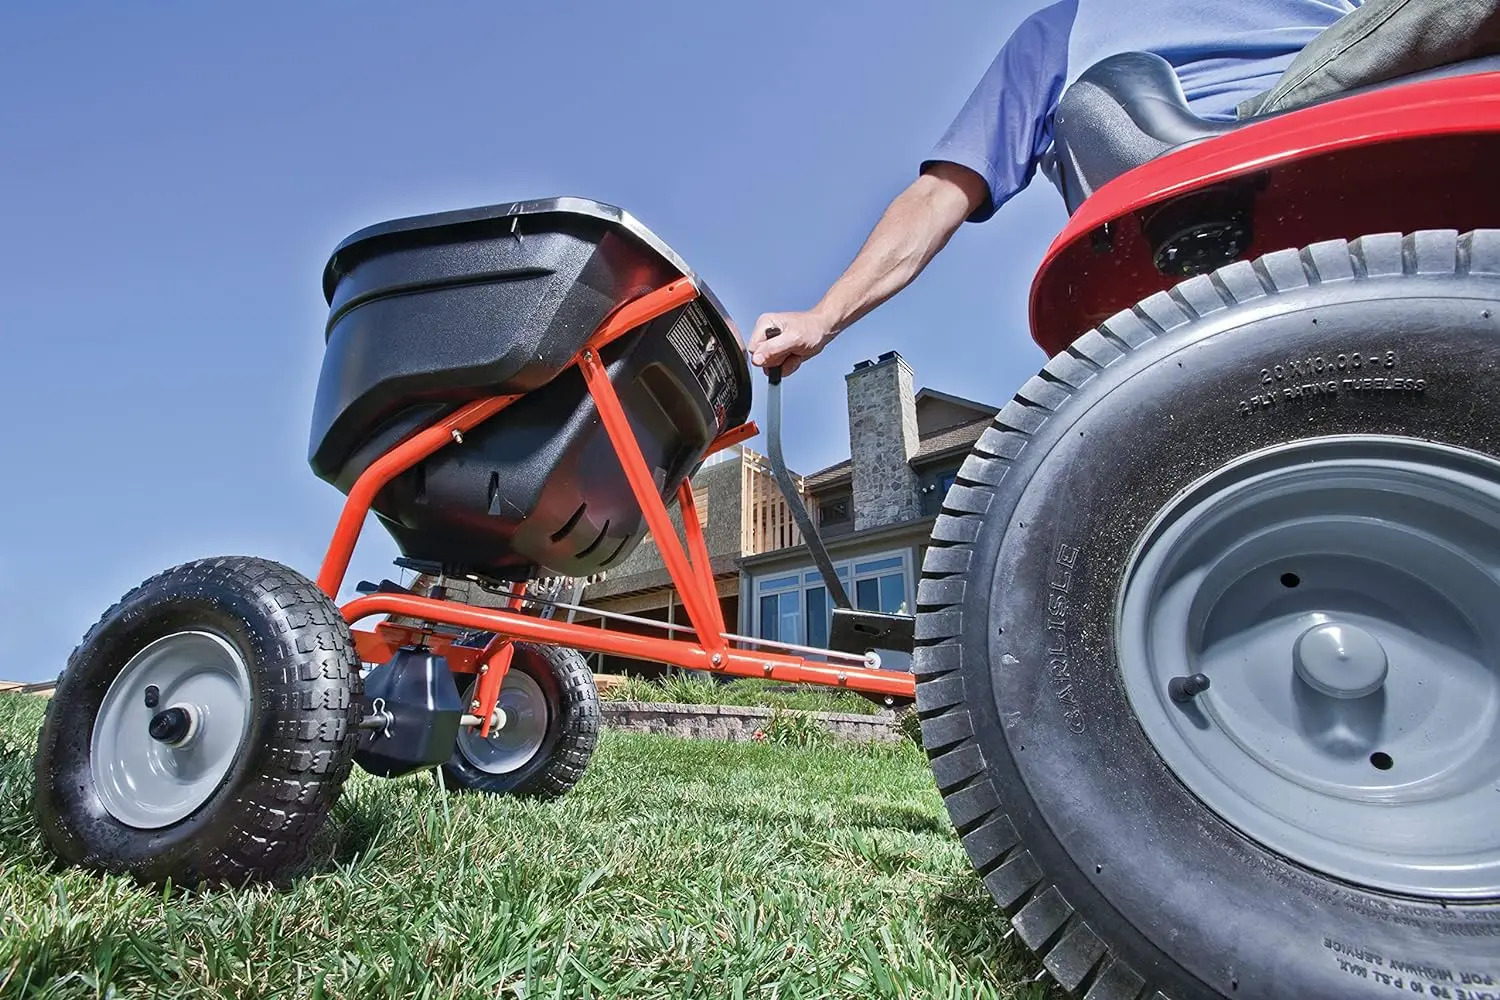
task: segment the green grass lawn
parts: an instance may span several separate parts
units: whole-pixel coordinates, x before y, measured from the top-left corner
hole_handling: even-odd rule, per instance
[[[31,760],[42,700],[0,694],[0,997],[455,997],[864,998],[868,997],[1041,998],[1061,995],[1029,980],[1039,967],[1014,937],[1003,941],[1005,924],[968,866],[915,746],[805,748],[692,742],[657,736],[606,733],[588,774],[572,795],[552,803],[441,795],[428,774],[387,782],[356,773],[322,838],[315,870],[287,890],[168,891],[51,866],[30,818]]]

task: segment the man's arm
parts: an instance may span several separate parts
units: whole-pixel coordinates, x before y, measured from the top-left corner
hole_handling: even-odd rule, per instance
[[[1002,48],[952,124],[924,162],[918,179],[892,202],[851,265],[811,311],[765,314],[757,320],[748,346],[754,363],[763,367],[781,364],[786,375],[822,350],[839,332],[909,285],[944,246],[962,221],[984,221],[1029,183],[1051,139],[1051,117],[1066,78],[1069,39],[1079,0],[1057,0],[1024,20]],[[768,328],[780,329],[778,337],[766,338]]]
[[[792,374],[803,361],[816,355],[840,332],[906,287],[946,244],[956,230],[989,196],[988,182],[971,169],[947,162],[934,164],[892,201],[850,265],[811,311],[765,314],[757,319],[748,347],[756,366],[783,365],[783,374]],[[779,335],[767,338],[768,329],[779,329]]]

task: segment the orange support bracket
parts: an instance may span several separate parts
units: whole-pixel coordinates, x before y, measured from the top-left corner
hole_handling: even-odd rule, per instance
[[[520,395],[489,397],[472,402],[414,435],[377,459],[361,474],[349,491],[317,579],[318,587],[331,598],[335,598],[344,578],[366,516],[377,494],[394,478],[451,442],[461,442],[463,434],[513,403]]]
[[[689,559],[688,570],[691,578],[688,582],[698,585],[714,626],[714,634],[723,634],[726,630],[714,581],[710,558],[699,521],[691,480],[685,479],[678,487],[678,497]]]
[[[588,347],[598,351],[623,335],[697,298],[698,291],[692,279],[684,277],[645,295],[625,303],[608,316],[588,342]]]
[[[610,440],[672,580],[678,589],[694,630],[714,655],[721,657],[726,645],[721,630],[713,627],[715,618],[705,603],[700,585],[695,583],[687,556],[674,528],[607,372],[594,350],[586,347],[579,358],[579,366]]]
[[[401,648],[409,646],[422,646],[443,657],[455,674],[472,674],[478,671],[482,649],[454,645],[451,637],[425,627],[384,621],[375,625],[372,630],[352,629],[351,633],[355,642],[356,652],[361,662],[375,664],[386,664]]]
[[[481,738],[488,738],[495,709],[504,680],[513,660],[515,649],[512,639],[508,636],[497,634],[486,646],[479,657],[478,680],[474,702],[468,707],[481,718],[480,732]],[[513,592],[507,603],[507,608],[517,612],[522,606],[521,594]]]
[[[705,454],[706,457],[741,443],[758,435],[760,430],[754,421],[746,421],[745,423],[725,431],[711,443]]]

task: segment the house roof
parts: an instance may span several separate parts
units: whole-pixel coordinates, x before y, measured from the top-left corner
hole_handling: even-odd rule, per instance
[[[803,478],[807,488],[815,491],[835,484],[850,477],[852,473],[852,462],[849,458]]]
[[[965,449],[978,439],[989,425],[996,410],[982,407],[980,418],[961,424],[942,428],[920,438],[918,450],[911,458],[911,464],[917,464],[961,448]],[[852,460],[846,459],[806,476],[804,480],[806,486],[812,493],[843,484],[852,478]]]
[[[611,577],[606,574],[603,580],[589,585],[582,594],[581,603],[586,604],[595,601],[653,590],[674,585],[668,569],[662,568],[618,577]],[[738,553],[725,553],[710,557],[709,563],[712,577],[718,577],[737,573]]]
[[[945,402],[957,407],[973,410],[979,416],[991,417],[998,413],[998,408],[981,402],[936,390],[929,387],[925,387],[915,392],[914,403],[919,407],[924,401],[933,400]]]
[[[824,538],[824,544],[831,556],[864,546],[875,540],[882,540],[895,543],[905,540],[915,542],[928,538],[936,519],[936,515],[925,515],[913,519]],[[742,556],[738,561],[739,566],[747,570],[757,570],[769,565],[791,562],[806,562],[808,548],[800,544],[749,556]]]
[[[966,449],[983,434],[984,430],[991,424],[990,416],[978,420],[940,430],[920,440],[919,449],[912,459],[913,463],[920,462],[959,448]]]

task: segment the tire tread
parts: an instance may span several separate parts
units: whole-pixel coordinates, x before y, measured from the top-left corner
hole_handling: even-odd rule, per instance
[[[971,494],[988,492],[993,498],[1015,459],[1042,425],[1097,375],[1165,333],[1206,314],[1327,281],[1365,280],[1403,274],[1500,273],[1500,231],[1429,230],[1408,234],[1374,234],[1351,241],[1331,240],[1232,263],[1206,275],[1193,277],[1105,320],[1048,361],[1040,376],[1027,383],[1026,398],[1009,402],[978,441],[960,473],[970,488],[962,505],[945,505],[934,526],[920,581],[914,673],[923,741],[951,819],[974,868],[1023,941],[1041,956],[1045,969],[1067,991],[1086,1000],[1132,1000],[1147,993],[1162,996],[1144,974],[1123,961],[1089,928],[1017,835],[1006,804],[983,772],[984,758],[967,705],[963,677],[973,656],[987,656],[987,650],[966,651],[960,641],[965,629],[965,596],[972,589],[956,582],[974,562],[974,539],[990,505],[974,503]]]
[[[313,839],[338,797],[352,765],[361,686],[352,636],[339,611],[314,583],[290,568],[257,557],[229,556],[190,561],[150,577],[105,611],[75,648],[50,701],[39,740],[36,762],[36,808],[45,839],[64,860],[107,871],[126,871],[150,882],[169,877],[181,884],[241,884],[251,881],[276,881],[299,870],[306,863]],[[236,592],[259,604],[260,626],[277,648],[266,649],[261,659],[286,664],[282,672],[264,668],[259,674],[270,717],[266,729],[270,742],[258,758],[258,768],[232,800],[209,804],[225,811],[226,823],[196,843],[152,858],[125,863],[105,851],[91,850],[72,832],[77,818],[58,814],[46,792],[56,776],[48,749],[50,732],[66,723],[53,715],[66,710],[74,685],[70,675],[83,667],[83,654],[129,618],[162,599]]]
[[[562,714],[562,725],[543,765],[517,782],[512,774],[493,775],[469,766],[456,749],[454,759],[440,768],[437,774],[445,787],[458,791],[503,794],[542,799],[554,799],[565,795],[581,780],[597,745],[601,716],[599,695],[591,672],[582,654],[572,648],[518,642],[516,656],[535,656],[543,662],[555,681],[561,705],[551,707]]]

